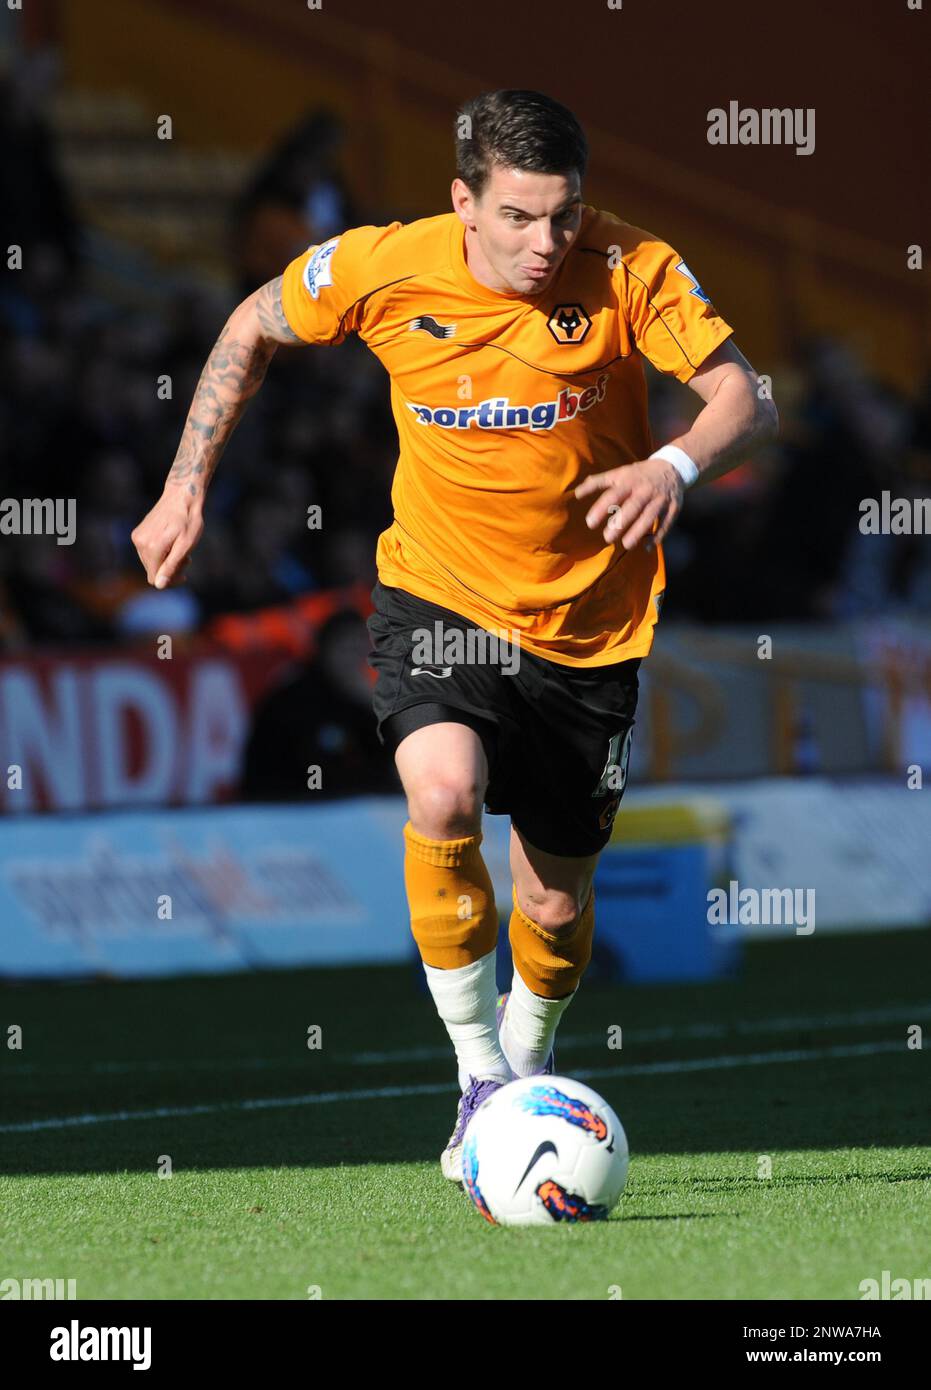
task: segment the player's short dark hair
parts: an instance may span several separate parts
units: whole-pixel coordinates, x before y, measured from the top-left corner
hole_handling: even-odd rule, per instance
[[[581,126],[572,112],[558,102],[537,91],[518,89],[503,89],[482,94],[465,103],[457,112],[455,126],[457,176],[465,182],[475,198],[481,196],[494,164],[529,172],[560,174],[576,170],[581,181],[587,165],[588,144]]]

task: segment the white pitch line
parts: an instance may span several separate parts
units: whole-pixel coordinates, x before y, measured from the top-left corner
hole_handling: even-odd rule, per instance
[[[730,1036],[749,1036],[808,1029],[823,1030],[836,1027],[861,1026],[906,1020],[913,1021],[931,1013],[931,1001],[920,1004],[906,1005],[815,1016],[780,1016],[757,1020],[739,1020],[732,1024],[717,1022],[624,1029],[623,1035],[629,1045],[662,1041],[674,1041],[686,1039],[721,1039]],[[449,1046],[361,1052],[342,1056],[339,1060],[361,1065],[441,1059],[449,1055]],[[604,1034],[576,1034],[567,1036],[557,1035],[559,1051],[605,1045]]]
[[[207,1103],[199,1105],[180,1107],[161,1107],[147,1110],[107,1112],[0,1125],[0,1133],[18,1133],[86,1126],[103,1123],[164,1118],[183,1118],[226,1111],[279,1108],[346,1101],[391,1098],[402,1098],[415,1095],[436,1094],[455,1089],[452,1082],[408,1086],[375,1088],[364,1090],[337,1092],[322,1092],[290,1097],[258,1098],[243,1101]]]
[[[771,1064],[872,1055],[881,1053],[904,1052],[908,1050],[904,1040],[842,1045],[810,1050],[797,1049],[763,1053],[739,1054],[706,1059],[686,1059],[637,1065],[628,1068],[620,1066],[579,1069],[575,1074],[581,1079],[689,1072]]]
[[[905,1020],[914,1022],[931,1013],[931,1002],[814,1016],[778,1016],[756,1020],[739,1020],[733,1023],[703,1023],[623,1029],[627,1045],[690,1039],[723,1039],[729,1036],[753,1036],[807,1029],[866,1026]],[[33,1075],[119,1074],[170,1071],[179,1069],[208,1071],[273,1070],[296,1065],[299,1053],[276,1058],[213,1058],[107,1061],[88,1063],[44,1063],[6,1062],[0,1069],[0,1078]],[[450,1045],[336,1054],[334,1060],[340,1064],[377,1065],[450,1059]],[[558,1043],[561,1052],[605,1045],[604,1034],[559,1034]]]
[[[221,1102],[182,1107],[160,1107],[155,1109],[88,1114],[0,1125],[0,1133],[24,1133],[88,1126],[96,1124],[166,1118],[178,1118],[231,1111],[285,1108],[311,1105],[441,1094],[458,1089],[451,1082],[345,1091],[321,1092],[289,1097],[259,1098],[234,1102]],[[838,1045],[826,1048],[727,1055],[713,1058],[691,1059],[579,1070],[575,1074],[580,1080],[616,1076],[625,1078],[783,1063],[821,1060],[906,1051],[904,1041],[885,1041],[855,1045]]]

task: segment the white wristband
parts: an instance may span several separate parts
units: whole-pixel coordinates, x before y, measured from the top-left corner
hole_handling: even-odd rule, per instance
[[[650,457],[663,459],[671,464],[679,474],[686,488],[690,487],[700,476],[698,467],[687,453],[676,445],[666,445],[654,452]]]

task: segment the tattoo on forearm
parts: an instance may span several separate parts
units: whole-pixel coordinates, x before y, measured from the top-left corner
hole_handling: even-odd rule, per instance
[[[203,494],[227,443],[248,401],[260,387],[277,344],[303,342],[288,324],[281,302],[282,279],[278,277],[265,285],[257,292],[254,305],[264,337],[257,343],[244,343],[230,336],[229,324],[224,328],[202,372],[186,422],[177,453],[167,481],[176,484],[186,484],[191,495]]]
[[[282,278],[278,277],[264,285],[256,294],[254,305],[263,336],[258,343],[242,342],[230,336],[229,324],[224,328],[202,372],[187,419],[174,463],[168,475],[168,482],[187,485],[191,496],[203,494],[248,400],[259,390],[277,344],[304,342],[290,327],[284,314],[281,298]]]
[[[186,483],[192,497],[205,491],[228,440],[248,401],[259,390],[276,345],[263,340],[256,344],[240,342],[231,337],[228,324],[223,330],[209,357],[199,380],[174,462],[166,480],[172,484]]]

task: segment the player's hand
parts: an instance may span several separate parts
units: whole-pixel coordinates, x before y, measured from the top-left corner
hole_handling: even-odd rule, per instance
[[[685,488],[679,473],[665,459],[648,459],[587,477],[574,489],[577,498],[598,494],[585,519],[591,530],[603,526],[605,543],[620,542],[625,550],[631,550],[642,542],[645,549],[651,549],[662,541],[681,509]]]
[[[147,575],[148,583],[159,589],[184,582],[184,572],[190,560],[190,555],[203,531],[203,518],[200,504],[194,504],[181,488],[170,487],[132,533],[131,538]]]

